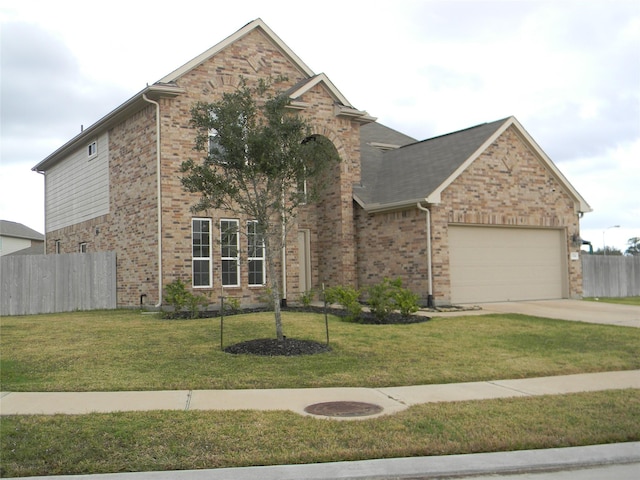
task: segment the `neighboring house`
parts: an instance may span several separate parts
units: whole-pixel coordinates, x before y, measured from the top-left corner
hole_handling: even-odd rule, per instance
[[[163,286],[181,277],[196,291],[209,295],[212,303],[222,294],[240,298],[245,304],[255,303],[264,293],[264,258],[246,258],[247,244],[252,241],[250,218],[238,218],[222,210],[194,215],[189,209],[199,198],[182,190],[179,169],[182,161],[194,156],[195,131],[190,127],[190,110],[196,101],[217,101],[224,92],[233,92],[243,77],[250,84],[261,78],[287,76],[292,109],[307,119],[316,134],[331,140],[342,160],[332,171],[332,181],[321,202],[303,207],[285,253],[283,272],[286,298],[294,299],[309,288],[342,284],[365,287],[386,277],[402,277],[405,286],[437,304],[540,298],[580,297],[581,283],[579,218],[591,209],[513,117],[421,142],[379,124],[364,111],[355,108],[324,74],[316,74],[259,19],[138,93],[33,167],[45,175],[46,233],[47,253],[116,250],[118,305],[160,304]],[[235,226],[248,235],[225,235],[228,226]]]
[[[44,235],[20,223],[4,220],[0,220],[0,256],[11,255],[31,255],[44,253]]]

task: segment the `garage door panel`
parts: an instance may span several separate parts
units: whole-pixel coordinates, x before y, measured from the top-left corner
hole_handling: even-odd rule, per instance
[[[488,227],[450,226],[449,232],[452,303],[480,303],[484,302],[557,298],[563,298],[566,272],[563,253],[564,235],[562,230]]]

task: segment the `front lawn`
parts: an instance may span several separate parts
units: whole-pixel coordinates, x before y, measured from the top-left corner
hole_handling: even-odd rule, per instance
[[[345,323],[332,316],[329,321],[331,352],[299,357],[263,357],[227,354],[220,350],[220,319],[168,320],[135,311],[119,310],[1,318],[0,330],[1,369],[0,378],[2,391],[85,391],[270,388],[352,386],[368,387],[463,382],[632,369],[640,368],[640,329],[561,321],[511,314],[441,318],[410,325],[365,325]],[[273,314],[261,313],[225,317],[224,345],[274,335]],[[284,312],[283,317],[285,335],[291,337],[325,342],[325,318],[319,314]]]

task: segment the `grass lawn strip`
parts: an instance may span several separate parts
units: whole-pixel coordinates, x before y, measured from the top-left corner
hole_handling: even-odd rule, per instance
[[[364,325],[345,323],[332,316],[329,321],[331,352],[308,356],[286,357],[262,357],[228,354],[221,351],[219,319],[167,320],[133,311],[121,310],[1,318],[0,330],[1,367],[0,378],[2,391],[99,391],[338,387],[379,387],[405,385],[452,383],[636,369],[640,368],[640,329],[562,321],[511,314],[441,318],[410,325]],[[273,314],[263,313],[225,318],[224,345],[274,336]],[[282,316],[287,337],[319,341],[325,340],[324,316],[317,314],[287,312]]]
[[[636,306],[640,306],[640,296],[636,296],[634,297],[592,297],[584,298],[584,300],[598,302],[619,304]]]
[[[65,475],[133,471],[175,470],[264,465],[311,463],[397,457],[439,455],[575,446],[640,440],[640,390],[615,390],[611,391],[554,396],[419,405],[392,416],[352,422],[345,422],[304,417],[288,412],[160,412],[97,414],[78,416],[18,416],[2,418],[0,444],[2,452],[1,476]]]

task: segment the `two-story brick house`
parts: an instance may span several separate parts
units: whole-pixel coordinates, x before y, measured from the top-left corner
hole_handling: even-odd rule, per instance
[[[341,158],[321,202],[303,208],[284,252],[285,262],[281,267],[286,298],[296,299],[298,294],[321,284],[347,284],[363,287],[386,276],[401,276],[408,288],[439,303],[508,299],[573,297],[581,294],[580,261],[571,260],[579,253],[579,216],[591,209],[513,117],[422,142],[377,124],[372,116],[352,106],[325,74],[316,74],[259,19],[138,93],[33,167],[45,175],[46,253],[113,250],[117,252],[117,293],[120,306],[160,305],[163,287],[178,277],[215,300],[221,293],[243,299],[244,304],[254,303],[264,293],[264,258],[246,258],[252,222],[220,210],[196,216],[189,209],[198,199],[181,188],[179,168],[183,161],[194,156],[195,131],[190,127],[190,108],[198,101],[214,101],[237,87],[242,78],[251,83],[267,77],[286,76],[292,108],[308,120],[316,134],[331,140]],[[235,227],[247,235],[225,235],[227,226]],[[497,245],[506,253],[502,260]],[[541,287],[551,281],[553,288]]]

